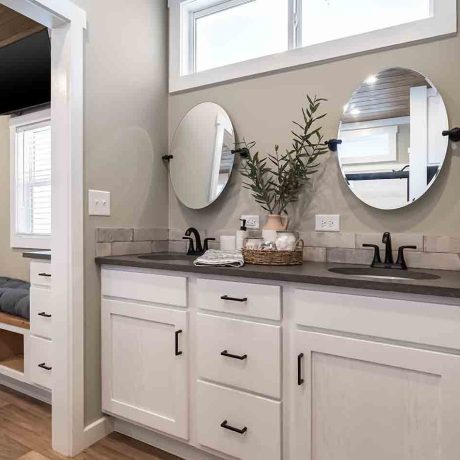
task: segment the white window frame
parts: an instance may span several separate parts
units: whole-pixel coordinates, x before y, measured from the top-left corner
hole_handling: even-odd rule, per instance
[[[384,48],[402,45],[457,33],[457,0],[431,0],[432,16],[429,18],[348,37],[308,46],[301,47],[302,39],[299,25],[301,20],[301,0],[287,0],[289,4],[289,50],[284,52],[232,64],[196,73],[189,73],[193,67],[194,36],[191,21],[192,15],[206,8],[215,7],[220,10],[230,6],[230,2],[244,3],[252,0],[168,0],[170,19],[169,45],[170,49],[170,65],[169,92],[173,93],[204,86],[294,67],[305,65]]]
[[[344,130],[341,136],[343,143],[348,142],[352,143],[356,139],[361,139],[363,135],[385,137],[385,148],[386,153],[381,155],[353,156],[347,156],[343,151],[340,160],[343,165],[368,164],[371,163],[394,162],[397,160],[397,142],[398,128],[398,125],[388,126],[351,130]],[[342,150],[345,150],[342,145]],[[375,143],[375,137],[374,138],[374,145]]]
[[[10,245],[12,248],[27,249],[42,249],[51,250],[51,235],[40,235],[22,234],[17,231],[17,218],[16,214],[17,208],[17,166],[16,162],[17,158],[17,130],[19,128],[51,121],[51,109],[47,109],[16,117],[10,119]]]

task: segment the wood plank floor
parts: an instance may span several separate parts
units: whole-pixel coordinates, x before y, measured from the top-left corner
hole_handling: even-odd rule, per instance
[[[0,460],[18,459],[23,460],[50,460],[67,458],[51,450],[51,411],[50,406],[1,386],[0,387]],[[104,460],[108,459],[121,460],[131,459],[140,460],[181,460],[174,456],[119,434],[114,433],[74,458],[81,460]]]

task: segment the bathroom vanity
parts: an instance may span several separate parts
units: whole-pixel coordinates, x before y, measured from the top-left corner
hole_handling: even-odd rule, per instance
[[[460,449],[460,272],[423,271],[442,276],[438,280],[376,279],[330,273],[328,264],[309,263],[301,267],[266,267],[248,266],[238,269],[194,267],[190,257],[169,255],[147,259],[134,256],[98,258],[102,275],[102,375],[103,411],[113,416],[115,429],[188,459],[235,458],[250,460],[304,459],[383,460],[451,460],[458,457]]]

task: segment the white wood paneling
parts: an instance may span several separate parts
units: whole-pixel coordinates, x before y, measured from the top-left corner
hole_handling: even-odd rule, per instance
[[[303,353],[300,375],[305,381],[296,387],[296,442],[297,454],[295,458],[317,460],[341,458],[341,460],[450,460],[458,457],[460,446],[458,427],[460,423],[460,357],[452,355],[324,334],[298,331],[296,349],[298,354]]]
[[[296,289],[294,295],[295,321],[300,325],[404,341],[449,348],[460,349],[460,307],[456,306],[363,296]]]
[[[186,293],[186,287],[187,279],[184,277],[159,275],[151,273],[128,271],[104,268],[102,271],[102,294],[106,296],[125,298],[162,304],[186,307],[187,304]]]
[[[186,439],[188,438],[188,391],[187,364],[188,360],[187,339],[187,312],[141,305],[133,303],[108,300],[102,300],[102,348],[103,410],[136,423]],[[181,354],[176,354],[175,339],[177,333],[178,339],[178,348]]]
[[[252,322],[219,317],[203,314],[197,314],[197,370],[200,377],[260,393],[276,398],[280,398],[281,364],[281,330],[279,326],[260,324]],[[241,360],[220,355],[224,351],[241,357],[247,355],[246,359]]]
[[[245,316],[275,320],[281,320],[281,311],[280,286],[270,286],[266,285],[206,279],[197,279],[197,300],[199,308]],[[225,296],[229,297],[229,300],[223,300]]]
[[[200,381],[197,385],[197,419],[198,441],[203,445],[243,460],[279,460],[281,453],[281,424],[280,403],[245,393]],[[224,428],[220,425],[225,421],[231,426],[240,430],[247,429],[244,433],[237,433]]]

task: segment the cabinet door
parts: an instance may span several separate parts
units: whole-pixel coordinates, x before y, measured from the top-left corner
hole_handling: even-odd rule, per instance
[[[297,368],[294,412],[295,410],[296,437],[293,458],[307,460],[460,460],[460,357],[453,355],[318,333],[297,331],[296,360]]]
[[[171,309],[155,307],[133,303],[102,299],[102,348],[103,410],[128,420],[184,439],[188,439],[188,398],[187,369],[187,313]]]

